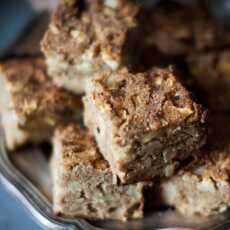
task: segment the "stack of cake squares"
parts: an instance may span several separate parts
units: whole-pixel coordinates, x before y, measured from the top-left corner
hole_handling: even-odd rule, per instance
[[[172,206],[184,215],[213,215],[226,210],[230,204],[230,118],[228,114],[230,107],[230,53],[226,48],[230,43],[229,31],[222,30],[201,6],[183,6],[172,3],[160,4],[153,9],[146,8],[133,0],[61,0],[57,8],[53,13],[49,27],[41,43],[41,50],[45,56],[35,56],[5,59],[0,62],[0,111],[8,151],[13,151],[29,142],[36,143],[51,141],[53,149],[50,165],[53,188],[53,209],[55,214],[74,218],[127,220],[144,217],[144,204]],[[189,92],[192,88],[197,88],[202,97],[195,98],[197,91]],[[181,63],[186,66],[186,71],[180,69]],[[209,117],[206,107],[210,110]]]

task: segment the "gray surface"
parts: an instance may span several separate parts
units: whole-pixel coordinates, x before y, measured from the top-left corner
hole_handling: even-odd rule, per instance
[[[0,185],[0,229],[3,230],[16,230],[20,229],[27,230],[41,230],[41,229],[31,218],[22,206],[15,198],[8,194],[1,184]]]

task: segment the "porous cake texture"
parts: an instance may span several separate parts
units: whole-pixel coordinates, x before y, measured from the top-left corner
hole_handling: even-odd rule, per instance
[[[134,1],[124,0],[126,1],[100,0],[89,1],[87,0],[72,0],[70,1],[61,1],[58,7],[54,13],[48,30],[42,42],[42,50],[45,55],[49,73],[53,80],[57,85],[77,93],[83,93],[86,79],[91,77],[96,73],[100,73],[106,70],[111,70],[115,71],[123,65],[132,66],[136,57],[130,54],[134,52],[134,48],[130,49],[137,37],[135,32],[136,24],[136,17],[139,7]]]
[[[179,171],[177,175],[167,180],[162,181],[159,187],[159,183],[156,187],[162,199],[162,203],[170,205],[174,207],[183,214],[188,215],[197,215],[208,216],[220,213],[226,211],[230,205],[230,150],[230,120],[228,116],[219,115],[214,117],[212,123],[213,131],[208,143],[199,158],[186,167]]]
[[[70,125],[58,127],[55,133],[53,143],[54,149],[53,158],[51,162],[51,169],[53,181],[53,202],[54,212],[59,215],[74,217],[82,217],[92,219],[114,219],[124,221],[128,219],[139,218],[143,217],[143,207],[144,203],[143,190],[147,183],[142,183],[142,182],[130,185],[118,185],[116,178],[112,173],[107,162],[98,151],[95,141],[88,133],[75,124],[68,124]]]
[[[17,147],[28,142],[38,142],[51,139],[54,127],[59,123],[63,123],[79,119],[79,117],[81,106],[81,99],[77,96],[62,89],[60,89],[53,85],[47,74],[44,59],[41,57],[22,57],[20,58],[14,58],[7,60],[0,61],[0,84],[1,88],[0,93],[0,109],[2,125],[5,132],[6,144],[8,149],[13,150]]]
[[[206,111],[198,104],[193,101],[189,92],[184,88],[172,67],[162,69],[154,69],[146,73],[132,74],[125,69],[115,73],[109,72],[99,75],[93,79],[88,81],[86,88],[86,95],[84,99],[85,110],[84,115],[85,124],[94,135],[98,144],[100,151],[109,163],[114,174],[118,175],[122,183],[127,183],[151,179],[158,175],[171,176],[181,161],[188,157],[189,155],[197,153],[200,148],[205,142],[205,123]]]

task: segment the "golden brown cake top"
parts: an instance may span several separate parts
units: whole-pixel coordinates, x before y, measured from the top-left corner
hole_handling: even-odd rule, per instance
[[[203,151],[199,156],[198,158],[191,162],[186,166],[178,173],[179,177],[183,177],[183,175],[186,175],[195,176],[203,180],[204,179],[206,178],[211,179],[214,181],[224,180],[229,181],[230,177],[230,144],[228,147],[212,150],[207,151]]]
[[[97,0],[93,1],[83,0],[72,0],[70,1],[62,1],[59,5],[52,18],[50,28],[45,37],[43,43],[43,50],[47,51],[58,50],[59,53],[66,53],[74,55],[82,54],[87,51],[92,57],[103,51],[104,59],[111,55],[113,59],[117,60],[121,55],[122,48],[124,44],[128,30],[135,26],[136,22],[134,17],[137,13],[138,9],[137,5],[130,1],[118,1],[118,7],[110,7],[105,3],[113,0],[107,1]],[[59,47],[65,47],[64,49]]]
[[[96,104],[100,109],[102,111],[109,114],[110,118],[120,130],[120,135],[123,137],[135,137],[141,133],[149,133],[157,131],[164,127],[181,125],[191,123],[203,123],[205,119],[205,113],[201,106],[195,103],[191,98],[190,94],[182,85],[177,77],[175,72],[171,66],[170,68],[160,69],[156,68],[148,72],[136,74],[131,74],[125,69],[122,70],[116,73],[105,73],[101,76],[97,76],[91,83],[91,95]]]
[[[79,164],[83,164],[90,165],[98,169],[104,169],[108,168],[108,164],[101,155],[98,151],[96,144],[93,137],[89,135],[86,131],[79,127],[77,124],[72,123],[65,126],[59,126],[55,131],[55,143],[59,143],[57,144],[60,145],[60,151],[62,162],[66,167],[73,167]]]
[[[209,126],[210,128],[209,137],[206,145],[199,156],[194,161],[189,164],[187,168],[183,168],[183,170],[179,173],[186,173],[196,175],[202,178],[211,178],[215,181],[222,180],[229,180],[230,176],[230,119],[228,115],[220,114],[213,114],[209,120]]]
[[[206,168],[206,169],[204,172],[204,176],[213,178],[215,180],[221,179],[222,180],[229,180],[230,176],[230,145],[229,147],[222,151],[216,151],[210,154],[208,159],[205,164]]]
[[[16,112],[20,115],[26,118],[41,117],[49,117],[51,123],[59,120],[63,120],[71,115],[74,115],[77,109],[81,107],[81,102],[80,98],[64,90],[54,86],[47,75],[45,66],[44,59],[39,57],[29,58],[16,58],[8,60],[2,61],[0,64],[1,71],[4,78],[6,82],[6,86],[10,92],[12,99],[12,104]]]

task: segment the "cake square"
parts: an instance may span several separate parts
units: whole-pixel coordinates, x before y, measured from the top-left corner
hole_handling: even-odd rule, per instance
[[[147,183],[142,182],[129,185],[121,185],[117,184],[116,177],[114,177],[107,163],[99,152],[92,136],[75,124],[68,124],[68,125],[58,127],[55,133],[53,143],[54,148],[53,157],[51,163],[51,170],[53,182],[53,209],[56,214],[72,217],[81,217],[91,219],[114,219],[124,221],[128,219],[139,218],[143,217],[143,208],[144,202],[143,191],[144,187]]]
[[[195,50],[198,51],[202,51],[214,48],[216,49],[225,47],[230,44],[230,32],[225,28],[212,17],[206,7],[204,7],[200,4],[187,5],[173,2],[174,1],[164,1],[166,2],[161,2],[152,9],[145,11],[142,17],[142,21],[138,23],[142,25],[143,30],[142,34],[144,39],[141,41],[147,45],[157,47],[159,51],[169,56],[177,56],[186,55]]]
[[[138,5],[134,1],[124,0],[117,1],[99,0],[90,1],[84,0],[76,0],[66,1],[62,0],[60,3],[53,16],[48,30],[42,42],[42,50],[45,55],[49,73],[53,80],[57,85],[79,94],[84,92],[85,80],[95,74],[107,70],[117,71],[125,62],[129,67],[132,63],[131,59],[135,59],[135,55],[130,54],[134,49],[129,48],[137,37],[132,35],[132,31],[134,31],[136,26],[136,21],[135,17],[138,12]]]
[[[201,91],[203,99],[207,102],[207,104],[212,110],[219,111],[230,111],[230,54],[230,50],[223,48],[225,49],[211,50],[204,52],[195,52],[190,54],[187,58],[187,62],[192,75],[197,85]]]
[[[180,170],[178,174],[171,178],[163,181],[159,184],[156,187],[161,198],[161,202],[164,204],[170,205],[174,207],[180,212],[185,215],[195,215],[208,216],[217,214],[226,211],[230,204],[230,135],[229,137],[230,130],[230,120],[228,116],[219,115],[214,118],[215,122],[213,126],[213,131],[212,138],[210,138],[209,143],[200,157],[189,166]]]
[[[81,99],[77,96],[58,88],[52,84],[46,72],[45,62],[42,57],[17,57],[10,59],[0,61],[0,84],[1,88],[0,93],[0,109],[2,125],[5,131],[6,145],[9,150],[14,150],[15,148],[28,142],[38,142],[49,139],[52,135],[53,130],[56,124],[79,119],[80,115]]]
[[[170,176],[181,161],[200,149],[205,142],[206,133],[205,124],[206,111],[198,104],[193,101],[189,92],[184,88],[172,67],[163,69],[154,69],[146,73],[133,74],[124,69],[115,73],[109,72],[97,76],[93,79],[89,80],[86,87],[86,95],[84,99],[84,123],[95,137],[101,152],[105,158],[109,163],[114,174],[118,175],[122,183],[130,183],[136,181],[148,180],[153,178],[158,175],[162,175]]]

